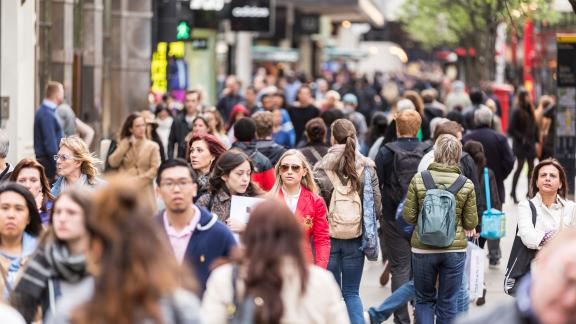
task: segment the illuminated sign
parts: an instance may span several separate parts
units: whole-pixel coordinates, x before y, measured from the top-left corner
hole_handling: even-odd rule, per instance
[[[167,92],[167,88],[168,84],[167,77],[168,57],[180,59],[185,57],[185,42],[158,42],[156,51],[155,51],[152,56],[150,73],[151,73],[152,92],[163,93]]]

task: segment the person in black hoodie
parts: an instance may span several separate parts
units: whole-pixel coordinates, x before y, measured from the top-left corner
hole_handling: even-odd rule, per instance
[[[516,171],[514,172],[511,193],[511,197],[517,205],[518,201],[516,195],[516,188],[520,174],[524,166],[524,162],[528,162],[528,182],[534,167],[534,160],[536,157],[536,143],[538,140],[538,127],[535,120],[534,107],[530,100],[530,95],[528,91],[524,89],[520,89],[518,93],[517,101],[511,115],[508,130],[508,135],[512,138],[513,142],[512,149],[518,161]]]
[[[200,103],[200,93],[196,90],[187,91],[185,98],[185,107],[174,119],[171,128],[168,140],[168,159],[174,158],[175,153],[177,158],[185,158],[186,156],[187,143],[186,138],[188,134],[192,129],[192,125],[194,120],[200,111],[201,108]],[[177,151],[174,153],[174,148],[177,143]]]
[[[274,124],[274,117],[272,112],[265,111],[256,113],[252,117],[256,126],[256,138],[255,142],[257,150],[269,158],[270,161],[274,166],[287,149],[276,143],[272,139],[272,135]]]
[[[264,190],[268,191],[273,187],[275,180],[274,168],[269,158],[257,150],[255,141],[256,137],[256,125],[253,119],[245,117],[236,122],[234,126],[234,133],[237,141],[232,144],[232,148],[239,149],[249,156],[253,163],[254,167],[254,173],[252,176],[252,180],[258,184]]]

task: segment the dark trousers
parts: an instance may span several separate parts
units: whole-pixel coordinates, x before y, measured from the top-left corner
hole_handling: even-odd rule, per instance
[[[37,161],[43,166],[47,177],[50,184],[54,183],[56,172],[56,161],[51,157],[37,157]]]
[[[411,279],[411,247],[409,242],[400,232],[395,221],[389,220],[383,220],[381,223],[382,232],[390,266],[391,277],[391,284],[392,292],[394,292]],[[408,311],[407,304],[405,304],[394,312],[394,323],[410,323],[410,319]]]
[[[500,260],[501,256],[500,239],[486,239],[480,236],[478,244],[480,248],[484,248],[486,241],[488,244],[488,256],[491,263],[496,263]]]

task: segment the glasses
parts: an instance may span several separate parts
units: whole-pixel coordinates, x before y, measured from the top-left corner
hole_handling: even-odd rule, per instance
[[[181,188],[191,185],[193,182],[190,180],[183,180],[179,181],[168,181],[160,183],[160,186],[169,190],[173,190],[177,185],[180,189]]]
[[[56,161],[61,160],[65,162],[71,160],[75,160],[75,158],[67,154],[63,154],[61,155],[54,155],[53,157],[54,161]]]
[[[280,164],[280,171],[283,173],[287,172],[291,169],[292,171],[296,172],[296,173],[300,171],[302,167],[299,165],[282,164],[281,166]]]

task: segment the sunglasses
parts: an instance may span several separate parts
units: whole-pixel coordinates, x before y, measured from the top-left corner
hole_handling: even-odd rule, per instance
[[[302,167],[299,165],[282,164],[281,166],[280,164],[280,171],[283,173],[288,172],[288,170],[292,169],[292,171],[297,172],[299,172],[300,171]]]

